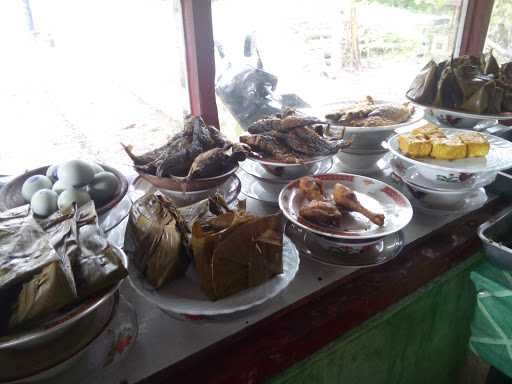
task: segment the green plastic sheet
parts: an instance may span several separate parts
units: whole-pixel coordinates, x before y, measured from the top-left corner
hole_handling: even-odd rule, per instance
[[[470,348],[485,361],[508,376],[512,378],[512,273],[498,268],[487,261],[483,261],[469,274],[477,292],[475,310],[471,327]]]

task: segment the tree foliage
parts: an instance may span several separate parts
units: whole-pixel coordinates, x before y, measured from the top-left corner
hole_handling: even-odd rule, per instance
[[[396,7],[403,8],[416,11],[432,13],[437,14],[445,12],[448,10],[453,9],[454,6],[453,1],[447,0],[359,0],[359,2],[375,3],[379,3],[385,5]]]

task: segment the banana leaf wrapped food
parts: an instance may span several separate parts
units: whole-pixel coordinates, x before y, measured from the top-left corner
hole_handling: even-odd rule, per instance
[[[408,93],[412,99],[420,103],[428,104],[432,104],[436,93],[436,82],[437,84],[436,75],[438,66],[432,59],[421,71],[416,77],[413,81],[409,89]]]
[[[464,111],[476,114],[493,114],[505,112],[512,112],[512,104],[508,95],[512,90],[512,63],[505,63],[500,68],[492,52],[487,55],[477,56],[471,56],[467,55],[451,59],[437,64],[432,61],[427,64],[413,81],[408,92],[408,96],[420,103],[440,108],[447,108]]]
[[[207,220],[200,220],[195,222],[192,228],[192,237],[191,241],[195,264],[200,278],[202,291],[212,300],[217,300],[237,293],[245,289],[259,285],[283,271],[282,256],[282,228],[280,215],[273,215],[262,217],[257,217],[242,210],[228,212]]]
[[[27,326],[71,305],[84,300],[112,286],[127,275],[127,271],[111,247],[101,235],[94,206],[92,202],[76,210],[56,213],[44,220],[35,220],[26,207],[9,211],[0,216],[0,303],[2,310],[0,317],[0,334],[18,327]]]
[[[188,230],[172,200],[160,194],[148,193],[136,201],[131,208],[127,228],[127,234],[132,244],[134,265],[142,272],[151,285],[158,288],[184,274],[190,260],[187,256],[187,241],[186,234]]]
[[[0,314],[0,334],[24,323],[47,315],[64,307],[72,302],[77,296],[69,259],[59,254],[53,247],[48,236],[29,213],[28,209],[24,207],[2,213],[0,217],[0,306],[2,310]]]

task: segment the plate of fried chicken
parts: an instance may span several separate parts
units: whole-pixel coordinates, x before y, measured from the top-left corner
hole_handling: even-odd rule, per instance
[[[340,173],[303,177],[289,183],[281,192],[279,198],[280,208],[285,216],[293,223],[302,228],[324,236],[341,239],[366,239],[384,237],[400,230],[407,225],[412,218],[413,212],[411,204],[401,192],[381,181],[358,175]]]
[[[343,139],[342,135],[337,137],[324,137],[324,129],[327,124],[317,118],[300,115],[293,110],[289,109],[278,115],[258,120],[248,127],[249,135],[240,136],[240,142],[250,147],[252,151],[249,155],[252,159],[268,166],[287,167],[304,167],[326,159],[335,155],[340,150],[349,146],[350,142]]]

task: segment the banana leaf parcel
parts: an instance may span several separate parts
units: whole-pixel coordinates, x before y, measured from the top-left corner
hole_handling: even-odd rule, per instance
[[[156,288],[160,288],[167,283],[183,275],[189,263],[186,250],[186,235],[187,229],[183,222],[175,205],[170,199],[160,194],[148,193],[136,201],[131,208],[127,229],[127,236],[132,243],[133,253],[132,259],[135,265],[144,275],[148,282]]]
[[[35,220],[26,207],[8,211],[0,215],[0,303],[2,310],[0,317],[0,333],[22,326],[27,326],[70,305],[86,299],[112,286],[128,274],[119,259],[103,236],[97,224],[97,218],[94,206],[92,202],[77,210],[73,209],[67,212],[58,212],[43,220]]]
[[[283,271],[282,258],[282,227],[280,215],[273,215],[262,217],[256,217],[243,211],[236,211],[222,214],[214,218],[195,222],[192,229],[192,237],[191,241],[195,264],[200,278],[202,291],[212,300],[217,300],[237,293],[245,289],[259,285]]]

